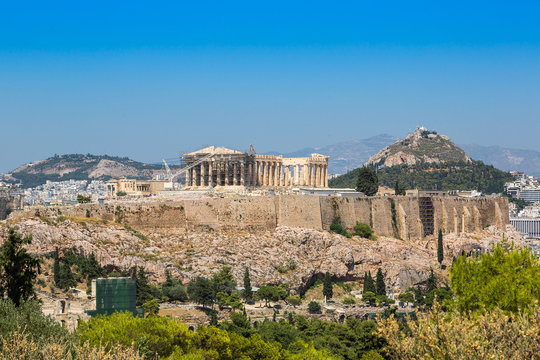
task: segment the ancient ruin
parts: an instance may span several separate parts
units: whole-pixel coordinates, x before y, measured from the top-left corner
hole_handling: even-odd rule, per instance
[[[194,152],[184,154],[184,159],[186,163],[186,188],[191,189],[200,187],[233,186],[282,188],[299,186],[318,187],[328,187],[328,156],[313,153],[311,157],[295,158],[286,158],[282,156],[264,155],[255,154],[252,147],[248,153],[221,147],[210,146]]]

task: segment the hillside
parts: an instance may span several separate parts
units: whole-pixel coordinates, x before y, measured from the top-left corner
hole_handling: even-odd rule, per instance
[[[490,165],[486,165],[480,161],[466,162],[459,162],[432,164],[419,164],[412,166],[402,165],[387,167],[377,170],[380,185],[393,188],[397,179],[401,186],[407,189],[434,190],[478,190],[486,194],[497,193],[501,193],[503,190],[504,183],[513,180],[512,176],[508,173],[495,168]],[[355,188],[358,170],[356,169],[329,181],[329,186],[337,188]]]
[[[72,179],[79,180],[106,180],[123,176],[133,178],[151,178],[155,173],[163,170],[161,165],[141,163],[130,159],[126,157],[117,157],[105,155],[77,154],[71,154],[67,155],[56,155],[47,159],[23,165],[9,173],[10,178],[15,181],[21,182],[22,186],[26,188],[37,186],[43,184],[48,180],[53,181],[59,181]]]
[[[447,136],[438,134],[434,131],[429,131],[422,127],[416,129],[413,133],[408,134],[404,140],[399,140],[379,151],[369,159],[366,165],[372,165],[376,166],[383,165],[386,167],[400,165],[414,165],[422,163],[434,164],[452,162],[452,163],[461,162],[472,162],[468,155],[461,149],[454,144]]]
[[[365,165],[377,169],[380,186],[395,187],[396,180],[403,187],[410,189],[433,190],[478,190],[484,193],[502,193],[504,183],[513,179],[510,174],[480,161],[473,161],[463,150],[458,147],[447,137],[418,127],[414,133],[408,134],[406,138],[386,147],[370,158]],[[330,187],[345,188],[352,188],[356,187],[357,169],[329,181]]]

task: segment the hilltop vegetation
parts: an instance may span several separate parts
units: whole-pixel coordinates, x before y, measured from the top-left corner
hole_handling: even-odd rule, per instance
[[[9,175],[15,180],[20,182],[24,188],[34,187],[43,184],[47,181],[78,180],[91,180],[96,179],[103,180],[107,180],[111,178],[124,176],[139,179],[152,177],[155,171],[162,171],[162,165],[154,164],[147,164],[135,161],[125,157],[118,157],[105,155],[77,154],[70,154],[68,155],[56,155],[47,159],[24,165],[12,171]]]
[[[388,167],[377,170],[377,174],[379,181],[379,185],[393,188],[397,181],[399,185],[408,189],[433,190],[477,190],[487,194],[496,193],[500,193],[503,191],[504,183],[512,180],[513,178],[509,173],[499,170],[490,165],[486,165],[480,161],[473,161],[471,162],[437,163],[422,163],[410,166],[406,165],[400,165]],[[355,188],[359,170],[356,169],[329,181],[329,186],[337,188]]]

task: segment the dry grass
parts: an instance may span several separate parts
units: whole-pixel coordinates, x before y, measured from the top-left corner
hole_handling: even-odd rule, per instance
[[[87,344],[81,345],[73,348],[69,345],[64,344],[52,343],[39,347],[36,343],[32,341],[24,331],[19,330],[13,333],[6,339],[1,339],[0,346],[0,360],[50,360],[48,359],[60,360],[144,360],[143,356],[139,355],[135,349],[127,349],[117,346],[108,351],[103,348],[97,348],[91,347]]]
[[[434,359],[457,360],[465,359],[476,360],[501,360],[505,359],[524,360],[540,360],[540,308],[537,303],[531,313],[513,314],[506,314],[501,310],[497,309],[476,317],[467,314],[442,312],[439,304],[435,304],[432,310],[428,313],[418,315],[418,322],[406,320],[410,332],[404,333],[399,330],[399,323],[392,317],[378,320],[378,333],[388,341],[387,351],[390,359],[411,360],[429,360]]]

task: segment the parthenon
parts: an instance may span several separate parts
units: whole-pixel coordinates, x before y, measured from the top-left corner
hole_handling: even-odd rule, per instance
[[[304,186],[309,187],[328,187],[328,157],[320,154],[311,154],[311,157],[287,158],[280,156],[255,154],[252,150],[248,153],[221,147],[210,146],[194,152],[184,154],[184,159],[186,163],[186,188],[192,188],[214,186],[234,186],[278,188]]]

